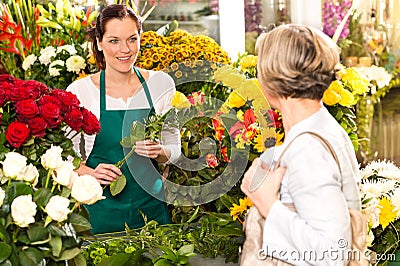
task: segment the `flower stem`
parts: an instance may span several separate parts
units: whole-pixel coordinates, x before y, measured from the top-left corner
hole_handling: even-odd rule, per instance
[[[45,186],[46,189],[48,187],[49,179],[50,181],[51,170],[49,170],[47,174]]]
[[[115,166],[119,168],[120,169],[126,162],[131,156],[134,152],[136,148],[136,146],[134,145],[126,156],[121,160],[116,163]]]

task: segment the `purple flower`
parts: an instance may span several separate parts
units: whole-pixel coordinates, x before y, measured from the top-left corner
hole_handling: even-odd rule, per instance
[[[324,0],[323,7],[323,32],[329,36],[333,38],[334,33],[350,8],[352,4],[352,0],[341,0],[337,1],[333,0]],[[350,21],[348,20],[345,25],[339,37],[339,41],[342,39],[347,37],[350,33],[348,28]]]

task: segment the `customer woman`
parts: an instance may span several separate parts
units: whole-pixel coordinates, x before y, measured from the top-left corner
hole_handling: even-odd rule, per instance
[[[323,105],[321,100],[324,92],[335,77],[335,67],[339,62],[339,50],[335,43],[320,31],[306,26],[289,24],[278,27],[270,32],[262,34],[257,41],[258,59],[258,77],[265,95],[271,106],[280,111],[286,136],[283,145],[275,148],[275,161],[282,155],[280,167],[269,172],[269,167],[257,159],[246,173],[242,182],[241,189],[251,200],[265,219],[263,238],[263,251],[268,255],[294,265],[346,265],[349,258],[347,252],[352,240],[348,207],[359,211],[361,206],[357,184],[358,166],[353,145],[345,131]],[[251,193],[249,188],[254,173],[268,175],[261,187]],[[316,136],[301,133],[311,131],[323,137],[333,148],[338,158],[339,167],[332,154]],[[297,211],[292,211],[287,205],[293,204]]]
[[[155,165],[159,163],[165,163],[178,157],[180,150],[179,132],[163,132],[161,143],[147,140],[137,142],[135,153],[120,170],[114,164],[123,158],[125,154],[120,143],[123,136],[129,135],[130,126],[134,120],[143,122],[149,115],[165,113],[171,106],[171,100],[175,92],[175,86],[173,81],[166,73],[134,68],[135,61],[139,52],[142,27],[140,20],[132,9],[124,5],[113,4],[104,8],[98,16],[96,25],[90,33],[93,41],[93,51],[97,64],[101,71],[88,77],[73,82],[67,89],[77,95],[81,103],[95,114],[101,123],[101,132],[94,137],[85,135],[85,155],[87,159],[77,170],[78,174],[89,174],[94,176],[100,184],[108,185],[120,175],[125,174],[128,183],[120,195],[112,196],[107,186],[105,193],[106,199],[95,204],[87,206],[92,226],[92,233],[114,232],[124,230],[126,225],[130,228],[137,228],[144,224],[142,214],[146,216],[148,220],[155,220],[162,224],[169,223],[169,218],[166,205],[163,201],[163,191],[160,176]],[[79,151],[79,137],[74,139],[75,148]]]

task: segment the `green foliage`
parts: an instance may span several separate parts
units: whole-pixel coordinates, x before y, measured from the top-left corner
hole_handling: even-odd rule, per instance
[[[151,262],[155,265],[189,265],[190,258],[198,254],[209,257],[226,256],[226,262],[237,262],[238,258],[238,249],[242,242],[243,232],[240,224],[232,220],[229,214],[211,213],[201,213],[197,212],[191,219],[179,224],[158,225],[155,221],[146,222],[144,227],[136,229],[131,229],[127,228],[126,232],[121,232],[121,234],[105,234],[96,236],[98,241],[91,242],[82,252],[89,265],[146,265]]]

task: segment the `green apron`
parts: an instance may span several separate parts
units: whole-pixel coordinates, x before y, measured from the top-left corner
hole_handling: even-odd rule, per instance
[[[92,205],[85,205],[90,215],[90,220],[93,234],[124,231],[126,223],[129,228],[136,228],[144,226],[144,221],[141,212],[147,216],[148,221],[155,220],[162,224],[169,223],[170,221],[166,204],[156,198],[163,198],[163,191],[162,187],[153,193],[158,193],[155,198],[144,190],[150,191],[153,186],[161,183],[161,177],[156,167],[156,163],[149,158],[138,156],[135,152],[121,169],[127,180],[126,186],[122,192],[116,196],[112,196],[108,185],[104,191],[106,198]],[[148,115],[154,113],[153,103],[146,83],[139,71],[135,68],[135,72],[141,82],[151,109],[123,110],[106,110],[106,100],[104,70],[101,72],[100,83],[100,118],[101,130],[96,136],[93,148],[87,160],[86,165],[92,168],[96,168],[99,163],[106,163],[115,164],[124,157],[126,153],[120,144],[122,137],[129,135],[130,126],[133,121],[139,121],[143,122]]]

